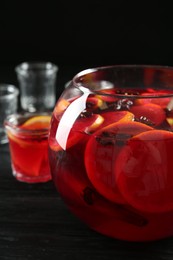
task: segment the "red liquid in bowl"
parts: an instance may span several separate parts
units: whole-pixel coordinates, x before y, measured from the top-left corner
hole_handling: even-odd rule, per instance
[[[114,89],[110,90],[102,90],[99,95],[88,95],[86,98],[86,107],[79,115],[73,123],[66,140],[66,148],[62,147],[61,140],[57,140],[56,135],[58,127],[65,113],[70,107],[78,98],[71,100],[60,99],[54,110],[49,139],[49,155],[51,170],[54,182],[58,191],[72,212],[88,225],[91,228],[105,235],[120,239],[132,241],[146,241],[159,239],[173,235],[173,115],[170,108],[171,97],[168,96],[173,93],[169,91],[140,90],[138,94],[133,94],[133,90],[121,93]],[[60,128],[66,131],[66,126]]]

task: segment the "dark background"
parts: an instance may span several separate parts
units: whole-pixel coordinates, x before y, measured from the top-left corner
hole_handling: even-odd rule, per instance
[[[0,6],[0,67],[9,66],[12,68],[20,62],[28,60],[34,61],[39,60],[48,60],[56,63],[59,67],[59,84],[62,85],[79,71],[86,68],[114,64],[156,64],[173,66],[173,22],[172,9],[168,2],[165,4],[161,1],[150,2],[144,1],[113,1],[108,0],[68,1],[63,0],[51,1],[20,1],[15,0],[11,1],[1,1]],[[0,80],[6,80],[0,70]]]
[[[57,82],[57,95],[60,95],[66,81],[70,80],[80,70],[91,67],[115,64],[145,64],[173,66],[173,19],[171,1],[156,1],[90,0],[86,1],[64,0],[41,0],[24,0],[20,1],[14,0],[0,0],[0,82],[6,82],[18,84],[14,70],[16,65],[24,61],[52,61],[59,66]],[[150,243],[131,243],[107,238],[90,230],[70,213],[60,198],[52,183],[33,185],[17,182],[12,175],[10,165],[10,158],[8,146],[0,146],[0,153],[0,256],[0,260],[42,260],[46,259],[85,260],[106,260],[110,259],[125,260],[173,260],[173,242],[172,238]]]

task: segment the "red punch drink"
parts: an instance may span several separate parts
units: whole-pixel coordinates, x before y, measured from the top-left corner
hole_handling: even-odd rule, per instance
[[[173,100],[173,69],[169,69],[157,67],[133,66],[113,66],[84,71],[75,76],[71,87],[66,89],[58,101],[53,113],[49,138],[49,155],[52,177],[58,191],[71,211],[91,228],[105,235],[115,238],[131,241],[147,241],[160,239],[173,235]]]
[[[49,163],[48,158],[48,132],[50,124],[51,114],[32,114],[26,113],[28,114],[22,114],[12,115],[8,117],[5,121],[5,125],[9,142],[13,174],[17,180],[30,183],[43,182],[47,181],[51,179]]]

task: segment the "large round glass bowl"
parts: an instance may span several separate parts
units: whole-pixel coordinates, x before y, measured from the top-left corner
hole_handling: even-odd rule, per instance
[[[173,235],[173,67],[130,65],[122,65],[120,66],[111,66],[88,69],[75,75],[68,88],[66,88],[57,102],[53,112],[49,137],[49,158],[52,176],[57,190],[70,210],[90,228],[109,237],[131,241],[150,241],[168,237]]]

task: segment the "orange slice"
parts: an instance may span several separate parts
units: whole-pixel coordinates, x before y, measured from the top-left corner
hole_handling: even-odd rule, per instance
[[[165,112],[161,106],[157,104],[152,103],[148,103],[143,105],[137,106],[133,106],[130,111],[132,112],[137,120],[144,123],[146,122],[146,124],[148,123],[154,126],[157,126],[164,122],[165,118],[166,120],[166,116]]]
[[[91,110],[98,108],[100,108],[103,104],[103,103],[102,99],[96,96],[91,96],[90,98],[89,96],[86,102],[86,106],[88,110],[93,109]]]
[[[100,115],[97,115],[95,120],[91,125],[86,128],[85,132],[89,133],[90,131],[90,133],[94,131],[104,122],[104,118]]]
[[[109,112],[104,112],[101,114],[104,119],[104,121],[102,125],[101,126],[102,128],[108,126],[109,129],[114,123],[119,121],[123,122],[132,121],[134,120],[134,114],[128,111],[107,111]]]
[[[159,105],[163,108],[166,108],[168,105],[171,99],[171,97],[166,97],[166,95],[170,95],[170,92],[166,91],[167,90],[163,91],[157,90],[159,91],[150,90],[150,92],[143,93],[140,95],[144,98],[138,99],[136,99],[136,104],[141,105],[142,105],[146,104],[151,103]],[[163,96],[165,95],[165,97],[161,97]],[[151,96],[153,97],[150,97]]]
[[[44,129],[48,129],[50,125],[51,116],[47,115],[43,115],[39,116],[35,116],[31,118],[28,119],[24,124],[19,126],[19,129],[29,130],[35,130]],[[15,142],[22,147],[25,147],[33,145],[31,141],[28,141],[29,135],[25,136],[27,135],[23,132],[17,131],[16,130],[14,131],[9,130],[8,129],[7,134],[9,138],[9,139]],[[32,139],[32,135],[31,133],[31,137]],[[35,137],[36,139],[36,136]],[[39,143],[38,144],[39,146]]]
[[[103,123],[104,119],[101,115],[97,114],[93,114],[92,116],[88,117],[82,117],[77,119],[74,124],[70,132],[67,140],[66,149],[67,149],[76,144],[77,143],[88,134],[90,134],[94,131]],[[55,137],[50,134],[49,141],[50,148],[55,151],[57,151],[62,150],[62,149]],[[52,123],[53,126],[54,122],[54,120]]]
[[[173,133],[163,130],[154,130],[150,131],[144,132],[131,138],[118,155],[115,162],[114,169],[115,181],[121,193],[130,205],[139,210],[146,212],[158,213],[173,210],[173,174],[172,176],[173,162],[172,158],[173,150]]]
[[[65,99],[61,99],[60,102],[59,100],[54,110],[54,113],[55,117],[56,117],[62,114],[62,112],[64,112],[69,105],[71,103],[69,101]]]
[[[166,121],[171,125],[169,126],[173,126],[173,118],[167,118]]]
[[[27,120],[21,127],[21,128],[30,130],[43,129],[49,128],[51,119],[51,116],[47,115],[38,115],[40,116],[35,116]]]
[[[95,132],[90,138],[87,144],[85,151],[85,165],[88,177],[95,188],[100,194],[111,201],[118,203],[125,203],[125,200],[121,193],[120,193],[116,184],[114,172],[114,165],[117,160],[117,157],[120,151],[126,144],[127,140],[133,136],[142,132],[152,130],[152,128],[144,124],[136,122],[128,121],[123,121],[119,121],[109,125]]]

